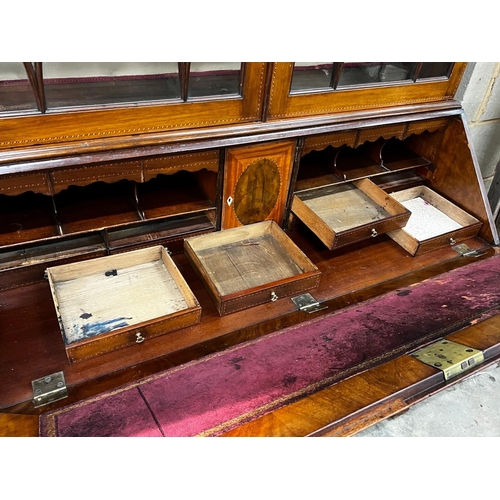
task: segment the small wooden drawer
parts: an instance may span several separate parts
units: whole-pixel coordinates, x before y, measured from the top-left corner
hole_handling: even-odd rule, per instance
[[[274,221],[265,221],[187,239],[183,243],[186,256],[201,279],[221,316],[250,308],[257,305],[272,302],[280,298],[315,288],[319,285],[320,271],[300,250]]]
[[[391,195],[412,212],[407,224],[404,228],[389,232],[389,236],[414,256],[419,255],[443,247],[453,245],[460,241],[476,236],[483,223],[426,186],[418,186],[394,193]]]
[[[171,258],[163,247],[158,246],[131,252],[48,268],[47,273],[67,355],[70,362],[80,361],[128,346],[142,343],[151,338],[198,323],[201,318],[201,307]]]
[[[406,223],[410,216],[410,212],[384,191],[367,178],[339,185],[327,186],[295,194],[292,204],[292,212],[313,231],[326,246],[331,250],[385,233],[403,227]]]

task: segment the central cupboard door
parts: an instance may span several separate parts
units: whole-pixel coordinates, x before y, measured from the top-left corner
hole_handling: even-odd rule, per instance
[[[227,229],[269,220],[282,224],[290,181],[296,141],[281,141],[265,144],[233,148],[226,150],[222,212],[222,229]]]

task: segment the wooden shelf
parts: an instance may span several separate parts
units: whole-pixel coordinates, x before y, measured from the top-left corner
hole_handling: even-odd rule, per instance
[[[188,236],[215,231],[214,218],[214,208],[211,211],[191,214],[160,220],[144,221],[131,227],[110,229],[107,233],[107,242],[110,253],[121,251],[132,248],[155,244],[164,244],[173,253],[182,253],[182,239]],[[177,241],[170,241],[173,239]]]
[[[69,237],[102,232],[104,241],[108,241],[110,249],[114,250],[156,241],[162,242],[169,239],[216,229],[216,207],[198,184],[194,174],[182,170],[169,175],[161,174],[145,183],[135,183],[126,179],[111,183],[99,181],[80,185],[71,185],[52,197],[47,194],[28,192],[15,195],[0,195],[0,205],[3,215],[0,225],[0,247],[17,249],[21,245],[50,245],[58,240],[64,240]],[[218,174],[210,172],[212,179],[205,181],[205,187],[214,194],[216,187],[209,185],[215,183]],[[40,248],[40,254],[45,252]]]
[[[0,211],[2,215],[0,222],[0,247],[30,242],[58,236],[57,226],[51,199],[41,194],[36,194],[28,192],[15,197],[4,195],[0,195]]]
[[[188,172],[180,172],[174,175],[160,175],[144,184],[137,185],[139,207],[143,211],[145,218],[149,220],[172,216],[205,211],[214,209],[214,205],[203,191],[190,175]]]
[[[125,224],[129,224],[141,220],[134,204],[132,186],[127,180],[112,184],[98,182],[86,187],[71,186],[54,197],[59,217],[64,234],[71,234],[92,231]]]
[[[367,142],[357,147],[346,146],[334,147],[330,145],[321,150],[313,150],[303,156],[300,161],[295,188],[296,192],[317,188],[323,186],[367,178],[374,180],[380,176],[385,176],[395,172],[413,171],[417,172],[435,168],[431,162],[409,148],[406,141],[395,139],[386,140],[382,137],[373,142]],[[347,138],[346,141],[354,142],[354,139]]]

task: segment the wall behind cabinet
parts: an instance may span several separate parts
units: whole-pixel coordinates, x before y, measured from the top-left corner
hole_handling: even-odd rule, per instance
[[[494,216],[497,220],[500,212],[500,77],[500,62],[477,62],[469,63],[456,96],[463,106],[471,134],[471,138],[478,160]]]

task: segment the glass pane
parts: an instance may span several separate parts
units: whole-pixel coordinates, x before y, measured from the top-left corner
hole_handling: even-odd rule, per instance
[[[330,88],[331,86],[333,66],[333,62],[295,62],[293,70],[291,88],[291,93],[301,92],[301,91],[317,89]]]
[[[423,62],[417,79],[427,78],[442,77],[448,77],[453,63],[447,62]]]
[[[91,62],[48,62],[43,64],[43,71],[47,108],[108,104],[131,103],[164,99],[180,99],[180,87],[177,63]]]
[[[201,62],[192,62],[190,68],[189,86],[188,97],[200,97],[224,95],[240,95],[241,62],[234,63],[226,62],[221,63]]]
[[[374,84],[378,83],[393,82],[408,80],[412,78],[416,63],[400,62],[376,62],[378,63],[367,62],[355,63],[346,61],[343,65],[339,80],[338,87],[342,87]]]
[[[37,108],[35,97],[27,76],[24,66],[22,62],[0,62],[0,111],[32,110]]]

